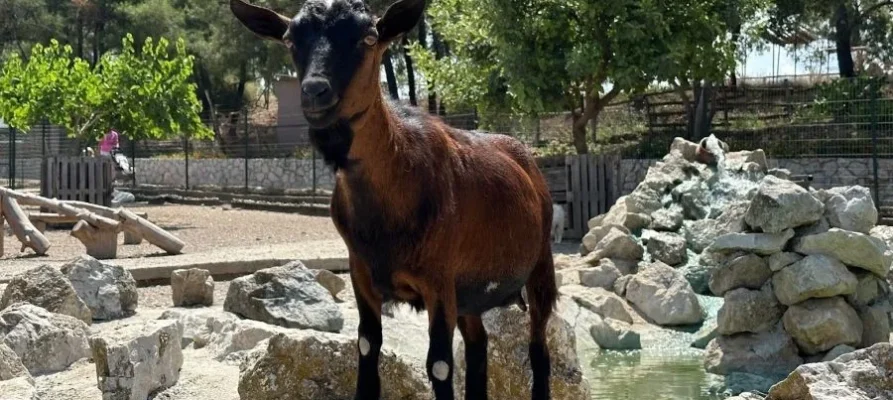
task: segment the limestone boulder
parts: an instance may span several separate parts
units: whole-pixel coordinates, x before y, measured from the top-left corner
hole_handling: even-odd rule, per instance
[[[709,246],[708,251],[729,253],[727,252],[740,251],[749,252],[765,256],[771,255],[782,251],[790,239],[794,237],[794,231],[790,229],[777,233],[733,233],[725,234],[716,238],[712,245]]]
[[[708,197],[709,192],[709,188],[706,183],[698,179],[690,179],[681,183],[673,189],[671,193],[675,202],[682,206],[684,218],[695,220],[702,219],[708,216],[710,205]]]
[[[672,266],[681,264],[685,262],[687,254],[686,249],[686,240],[680,235],[671,233],[659,232],[654,232],[648,237],[647,250],[653,259],[663,262],[668,265]]]
[[[600,288],[587,288],[573,285],[563,287],[559,289],[560,294],[570,298],[581,307],[601,316],[627,323],[633,323],[632,312],[630,308],[623,299],[616,294]]]
[[[776,295],[781,303],[785,305],[792,305],[810,298],[824,298],[842,295],[849,295],[855,293],[857,286],[856,276],[852,273],[840,262],[833,258],[822,255],[810,255],[779,271],[773,277],[773,285]]]
[[[812,255],[816,254],[825,255],[836,259],[850,266],[861,268],[885,278],[893,261],[893,254],[882,240],[865,234],[833,228],[827,232],[798,238],[794,243],[793,249],[799,253]]]
[[[889,343],[880,343],[871,347],[842,355],[828,362],[804,364],[795,369],[787,378],[773,386],[768,393],[767,400],[799,400],[803,399],[822,400],[853,400],[893,398],[893,370],[893,346]]]
[[[831,226],[845,230],[868,234],[877,222],[878,214],[871,193],[868,188],[861,186],[850,186],[846,187],[837,187],[826,190],[827,198],[825,202],[825,216]]]
[[[694,162],[696,157],[698,146],[696,143],[687,140],[680,137],[675,137],[672,142],[670,148],[670,152],[678,152],[680,157],[689,162]]]
[[[357,377],[357,365],[359,356],[356,338],[338,334],[309,330],[300,330],[288,334],[279,333],[269,339],[266,347],[253,352],[242,364],[238,388],[239,397],[243,399],[262,400],[287,399],[302,400],[329,399],[349,399],[354,397]],[[384,348],[380,354],[379,367],[383,400],[426,400],[433,399],[424,369],[404,357]]]
[[[840,356],[857,350],[854,347],[846,345],[838,345],[833,348],[826,353],[821,360],[821,362],[833,361],[835,359]]]
[[[714,318],[709,318],[704,323],[700,329],[694,334],[694,338],[691,344],[691,347],[701,349],[705,349],[709,343],[719,335],[717,320]]]
[[[671,152],[661,161],[656,162],[649,168],[643,181],[643,183],[658,192],[664,192],[688,179],[686,171],[692,169],[692,163],[684,159],[680,153],[675,153]]]
[[[750,204],[750,201],[729,201],[721,210],[721,214],[716,217],[717,223],[718,226],[723,233],[738,233],[746,231],[748,227],[745,221],[745,217]]]
[[[785,313],[783,318],[785,330],[793,337],[798,346],[804,354],[813,355],[830,349],[840,344],[855,346],[861,342],[863,330],[862,322],[854,309],[846,303],[842,297],[831,297],[833,298],[810,299],[790,307]]]
[[[89,329],[85,322],[66,315],[53,313],[28,303],[16,303],[0,312],[0,335],[4,344],[14,351],[31,374],[43,374],[57,372],[65,369],[76,361],[89,356],[90,352],[88,343]]]
[[[709,279],[709,287],[712,293],[718,296],[722,296],[730,290],[741,288],[754,289],[760,289],[764,284],[772,275],[767,263],[763,258],[753,254],[746,254],[738,257],[735,257],[713,272]]]
[[[855,274],[857,281],[856,289],[854,293],[847,295],[846,299],[848,303],[856,307],[866,306],[872,304],[883,295],[889,292],[889,286],[887,282],[871,273],[859,270],[856,270]]]
[[[753,228],[768,233],[780,233],[792,228],[813,223],[820,219],[824,211],[824,204],[802,187],[788,180],[783,180],[771,175],[767,175],[762,180],[756,195],[752,200],[745,218],[746,223]]]
[[[0,310],[5,309],[18,302],[26,302],[45,309],[51,312],[71,316],[88,324],[92,323],[92,313],[90,309],[78,295],[71,283],[59,270],[48,265],[44,265],[27,271],[13,277],[6,287],[0,300]]]
[[[641,339],[639,334],[633,330],[630,324],[609,318],[605,318],[597,317],[597,321],[591,326],[590,331],[593,338],[598,345],[603,349],[624,350],[630,350],[641,349]]]
[[[783,252],[779,253],[776,253],[766,258],[769,268],[772,272],[776,272],[796,262],[801,260],[803,256],[796,253],[790,252]]]
[[[119,325],[112,330],[90,338],[90,345],[98,379],[97,386],[103,394],[103,398],[137,400],[147,399],[151,394],[174,385],[178,380],[183,361],[181,346],[181,338],[182,326],[176,320],[152,320],[139,324]]]
[[[709,343],[705,351],[705,369],[710,373],[726,375],[736,372],[748,373],[757,375],[778,377],[786,375],[803,362],[798,353],[797,347],[790,336],[779,325],[773,329],[758,333],[745,333],[729,336],[719,336]]]
[[[831,229],[831,227],[826,217],[822,217],[820,220],[812,224],[802,226],[795,229],[795,237],[801,237],[808,236],[822,233],[826,232]]]
[[[590,231],[582,238],[582,245],[585,250],[585,255],[592,251],[605,236],[614,229],[616,229],[627,234],[630,233],[629,229],[621,225],[603,224],[590,229]]]
[[[19,377],[0,381],[0,394],[3,400],[42,400],[38,395],[36,387],[34,385],[33,379],[29,377]]]
[[[191,269],[183,269],[172,271],[171,278],[172,298],[174,306],[178,307],[193,306],[213,306],[214,280],[209,271],[204,269],[193,268]]]
[[[289,328],[310,329],[332,332],[339,332],[343,327],[344,319],[340,309],[334,300],[330,292],[318,283],[315,276],[301,262],[297,261],[282,266],[261,270],[251,275],[234,279],[230,284],[224,304],[225,310],[243,317]]]
[[[683,222],[683,227],[681,230],[687,242],[687,246],[695,252],[700,253],[709,247],[717,237],[727,233],[720,225],[718,221],[714,219],[703,219],[693,221],[687,220]]]
[[[650,319],[659,325],[686,325],[700,323],[704,318],[704,313],[691,286],[682,274],[663,263],[656,262],[642,268],[629,282],[626,289],[626,298],[631,302]]]
[[[9,347],[0,341],[0,381],[2,381],[22,377],[32,378],[30,374],[18,355]]]
[[[224,327],[241,319],[231,313],[208,308],[175,308],[164,311],[158,319],[165,320],[175,320],[179,322],[182,327],[181,337],[182,341],[181,347],[185,348],[191,346],[196,349],[202,348],[208,345],[210,341],[222,332]]]
[[[579,270],[579,281],[582,286],[603,288],[609,290],[613,288],[614,283],[621,275],[620,271],[611,263],[606,262],[590,268],[583,268]]]
[[[626,196],[625,201],[627,212],[649,215],[662,208],[661,198],[661,193],[655,190],[647,184],[642,183],[632,192]]]
[[[528,356],[529,336],[529,316],[516,306],[491,310],[483,315],[483,323],[489,335],[488,352],[488,390],[491,400],[510,400],[531,398],[530,385],[532,377]],[[547,325],[547,343],[550,353],[552,371],[550,381],[553,399],[590,400],[590,387],[584,376],[576,350],[576,333],[568,322],[554,314]],[[454,376],[454,382],[458,399],[465,398],[460,393],[464,392],[465,373],[464,344],[461,340],[457,340],[458,344],[454,352],[456,370]]]
[[[597,244],[593,249],[593,253],[598,255],[601,258],[613,258],[629,260],[641,260],[644,253],[644,250],[633,238],[630,234],[622,230],[615,228],[611,228]]]
[[[682,207],[674,204],[667,208],[661,208],[651,214],[652,219],[651,228],[657,231],[667,231],[674,232],[680,229],[682,226],[684,219]]]
[[[891,329],[890,322],[890,304],[876,304],[871,306],[864,306],[857,308],[857,314],[862,322],[862,339],[858,347],[869,347],[877,343],[886,342],[890,342]]]
[[[718,333],[724,335],[731,335],[744,332],[758,333],[769,330],[776,326],[784,312],[784,308],[776,299],[772,291],[771,284],[767,284],[760,290],[751,290],[744,288],[735,289],[725,293],[723,305],[719,310],[717,317]]]
[[[616,280],[612,289],[614,293],[620,296],[625,296],[628,283],[632,279],[633,275],[626,275],[622,276]]]
[[[65,275],[80,298],[84,301],[91,311],[93,320],[111,320],[132,315],[136,310],[138,303],[138,295],[136,282],[129,271],[119,266],[104,263],[88,255],[84,255],[61,266],[61,273]]]

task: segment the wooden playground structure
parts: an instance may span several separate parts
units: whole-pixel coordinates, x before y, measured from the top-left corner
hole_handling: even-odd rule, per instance
[[[51,246],[44,233],[48,224],[74,224],[70,234],[83,243],[87,254],[98,259],[112,259],[117,257],[118,234],[124,232],[124,244],[139,244],[145,240],[172,255],[181,253],[185,243],[175,236],[149,221],[146,214],[137,214],[121,207],[115,208],[108,207],[113,182],[112,169],[109,161],[90,157],[59,157],[46,160],[41,182],[41,196],[14,190],[0,186],[0,255],[3,255],[4,223],[8,222],[17,238],[22,244],[21,252],[30,247],[37,255],[45,255]],[[39,207],[39,212],[26,213],[22,206]]]

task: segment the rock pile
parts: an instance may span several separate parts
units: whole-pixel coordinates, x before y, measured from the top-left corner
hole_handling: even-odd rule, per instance
[[[890,339],[890,291],[887,279],[893,256],[885,241],[872,236],[878,213],[868,189],[858,186],[821,190],[807,189],[788,179],[791,174],[784,170],[770,170],[762,150],[730,152],[713,136],[703,142],[712,157],[697,157],[706,149],[677,137],[666,157],[649,168],[645,178],[631,194],[621,197],[607,213],[591,220],[581,248],[582,264],[559,272],[562,283],[604,287],[627,299],[652,322],[661,325],[687,325],[701,322],[695,293],[724,297],[714,328],[705,326],[699,334],[701,347],[707,340],[705,364],[707,371],[720,374],[745,373],[775,377],[784,376],[805,361],[819,361],[840,349],[866,347]],[[598,333],[602,335],[617,330],[614,322]],[[621,271],[617,264],[633,266]]]

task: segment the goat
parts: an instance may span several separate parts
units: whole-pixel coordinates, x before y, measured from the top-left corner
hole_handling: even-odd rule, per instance
[[[388,46],[415,26],[424,12],[425,0],[398,0],[377,19],[362,0],[308,0],[293,19],[239,0],[230,0],[231,11],[252,33],[287,46],[301,81],[301,107],[309,126],[310,140],[337,176],[330,207],[332,220],[347,246],[350,272],[360,319],[357,345],[359,362],[355,399],[379,399],[381,388],[378,365],[382,339],[382,304],[405,303],[428,314],[430,343],[425,368],[437,400],[453,399],[453,334],[457,326],[466,344],[466,400],[487,399],[487,333],[480,316],[487,310],[517,304],[530,313],[529,353],[533,378],[532,399],[549,400],[550,355],[546,342],[546,325],[556,305],[557,293],[550,238],[553,205],[545,179],[525,145],[509,136],[459,130],[416,108],[392,104],[381,95],[380,68],[382,57]],[[529,308],[521,293],[525,289]]]
[[[563,239],[563,235],[565,227],[566,217],[564,209],[561,205],[553,204],[553,215],[551,227],[551,232],[553,240],[553,243],[557,244],[561,243]]]

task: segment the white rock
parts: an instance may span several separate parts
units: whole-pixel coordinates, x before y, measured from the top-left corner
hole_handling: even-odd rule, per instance
[[[609,290],[613,288],[614,283],[621,275],[620,271],[611,263],[600,263],[599,265],[589,268],[583,268],[579,270],[579,281],[582,286],[603,288]]]
[[[774,254],[782,251],[789,240],[794,237],[794,231],[790,229],[779,233],[730,233],[717,237],[713,243],[707,250],[714,252],[726,252],[741,251],[750,252],[765,256]]]
[[[810,298],[822,298],[852,294],[857,290],[857,278],[843,264],[833,258],[822,255],[810,255],[782,269],[773,276],[773,285],[776,295],[781,303],[785,305],[792,305]]]
[[[796,253],[790,252],[783,252],[779,253],[775,253],[767,258],[769,268],[772,272],[776,272],[789,265],[801,260],[803,256]]]
[[[828,232],[798,238],[794,243],[794,250],[802,254],[820,254],[835,258],[848,265],[861,268],[885,278],[893,261],[893,254],[882,240],[862,233],[847,231],[832,227]]]
[[[810,193],[795,183],[777,178],[768,174],[762,181],[756,195],[752,200],[745,219],[748,224],[752,227],[768,233],[779,233],[789,229],[813,223],[820,219],[824,211],[824,205]]]
[[[52,313],[42,308],[26,303],[17,303],[0,312],[0,336],[5,344],[16,353],[31,374],[44,374],[63,370],[76,361],[89,356],[88,333],[89,327],[82,321],[66,315]]]
[[[736,372],[742,372],[758,375],[780,377],[786,375],[804,361],[798,356],[798,350],[792,339],[780,326],[776,326],[773,330],[756,333],[746,333],[729,336],[719,336],[708,344],[705,354],[705,370],[712,373],[726,375]]]
[[[739,288],[756,289],[762,288],[763,284],[773,275],[765,260],[758,256],[753,254],[746,254],[741,256],[733,258],[714,271],[709,279],[709,287],[712,293],[718,296],[721,296],[730,290]]]
[[[4,343],[0,342],[0,381],[1,381],[22,377],[32,378],[30,374],[17,354]]]
[[[92,318],[96,320],[108,320],[125,317],[134,314],[138,304],[138,295],[136,283],[130,272],[122,267],[103,263],[88,255],[83,255],[78,258],[67,263],[61,267],[61,271],[69,280],[80,298],[85,302],[92,312]]]
[[[744,288],[733,289],[724,295],[724,302],[717,315],[718,333],[724,335],[730,335],[745,332],[757,333],[770,330],[777,325],[785,310],[778,302],[773,294],[771,284],[767,284],[760,290],[751,290]]]
[[[647,248],[648,252],[654,259],[665,263],[671,266],[678,265],[684,263],[687,255],[686,250],[686,242],[684,238],[677,234],[661,232],[652,232],[648,239]]]
[[[291,328],[310,329],[333,332],[341,331],[344,321],[343,316],[331,293],[318,283],[315,276],[301,262],[297,261],[283,266],[260,270],[251,275],[235,279],[230,284],[224,305],[224,309],[246,318]]]
[[[204,306],[213,306],[214,280],[209,271],[204,269],[193,268],[191,269],[183,269],[172,271],[171,278],[172,298],[174,306],[178,307],[199,305]]]
[[[38,395],[32,379],[29,377],[19,377],[0,381],[0,395],[3,400],[43,400]]]
[[[328,290],[335,299],[337,299],[337,295],[346,288],[346,282],[342,278],[330,271],[326,270],[310,270],[315,276],[318,283]]]
[[[825,215],[831,226],[845,230],[868,234],[877,222],[878,213],[873,201],[871,193],[868,189],[862,186],[850,186],[848,187],[837,187],[826,190],[828,198],[825,202]]]
[[[560,288],[559,291],[562,295],[573,299],[579,306],[599,315],[605,318],[609,318],[628,323],[633,323],[631,309],[622,298],[615,294],[601,288],[587,288],[575,285],[571,285]]]
[[[696,324],[704,320],[704,313],[691,286],[681,273],[662,263],[656,262],[644,267],[628,282],[626,290],[626,298],[634,304],[649,318],[659,325],[679,325]]]
[[[800,400],[804,399],[821,400],[847,400],[886,399],[893,398],[893,387],[891,379],[893,362],[893,346],[889,343],[879,343],[869,348],[842,355],[830,362],[814,363],[799,366],[791,375],[771,388],[768,398],[772,400]]]
[[[172,386],[177,383],[183,362],[183,356],[180,344],[182,327],[177,320],[151,320],[142,324],[120,325],[110,332],[104,332],[102,336],[96,336],[89,338],[98,378],[98,387],[103,393],[103,399],[112,400],[124,399],[133,400],[143,400],[159,390]]]
[[[631,325],[620,321],[609,318],[600,318],[592,325],[590,331],[593,338],[600,347],[605,349],[630,350],[641,349],[641,344],[640,335],[632,330]]]
[[[813,355],[828,350],[840,344],[858,345],[862,338],[863,328],[862,323],[855,310],[845,302],[841,296],[831,298],[811,299],[789,307],[783,318],[785,330],[793,337],[798,346],[804,354]]]
[[[88,324],[92,323],[92,312],[80,297],[66,277],[58,270],[48,265],[44,265],[15,276],[7,285],[0,300],[0,311],[18,302],[26,302],[45,309],[49,311],[74,317]]]

